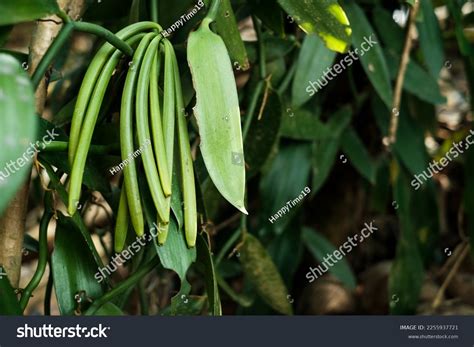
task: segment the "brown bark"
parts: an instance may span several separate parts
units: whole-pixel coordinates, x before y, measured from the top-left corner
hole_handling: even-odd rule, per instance
[[[13,287],[18,287],[20,277],[23,241],[28,200],[29,182],[29,177],[26,183],[22,186],[10,203],[0,220],[0,264],[3,265]],[[51,16],[37,22],[32,37],[30,45],[29,68],[30,73],[35,70],[44,55],[52,42],[57,35],[62,26],[61,20],[55,16]],[[85,0],[59,0],[58,4],[70,17],[74,19],[82,15],[85,5]],[[42,115],[45,106],[47,95],[47,80],[43,78],[35,94],[36,102],[36,110],[38,114]]]

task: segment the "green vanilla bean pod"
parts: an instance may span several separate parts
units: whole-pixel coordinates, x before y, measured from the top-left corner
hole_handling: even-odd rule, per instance
[[[179,115],[181,108],[184,114],[184,107],[182,97],[181,84],[177,85],[180,83],[179,76],[179,71],[176,76],[175,69],[178,65],[173,46],[170,41],[164,42],[165,58],[165,85],[164,108],[168,109],[167,114],[170,118],[167,118],[167,127],[169,128],[168,135],[169,150],[173,152],[172,156],[168,155],[169,164],[173,166],[175,133],[175,115]],[[161,246],[165,243],[168,236],[168,227],[162,228],[161,232],[158,236],[158,242]],[[168,204],[166,207],[169,214],[171,207],[171,199],[166,200]]]
[[[173,168],[175,133],[175,111],[176,107],[175,80],[173,63],[174,57],[175,59],[174,49],[170,41],[166,39],[163,39],[162,48],[165,57],[164,66],[163,110],[163,133],[165,146],[168,162],[168,167],[171,173]],[[160,245],[163,245],[166,241],[168,233],[168,226],[163,226],[158,235],[158,241]],[[167,214],[170,214],[171,200],[169,197],[166,202],[167,203],[166,208]]]
[[[120,122],[120,137],[122,158],[126,158],[135,151],[133,132],[133,117],[135,108],[134,105],[137,81],[138,77],[138,69],[145,53],[147,47],[151,39],[152,34],[147,34],[142,40],[140,44],[136,50],[127,75],[122,94]],[[137,166],[133,159],[124,167],[124,182],[132,225],[137,235],[142,236],[144,232],[144,226],[143,211],[139,189],[138,182]]]
[[[150,82],[150,109],[154,147],[160,178],[163,179],[163,175],[168,175],[170,187],[171,188],[172,177],[171,173],[173,168],[168,168],[168,156],[164,140],[163,127],[163,122],[160,107],[160,92],[158,86],[161,63],[161,50],[158,50],[156,58],[153,62],[151,71]],[[168,233],[169,225],[164,223],[158,218],[158,225],[160,226],[157,239],[159,244],[163,245],[166,241]],[[171,197],[169,196],[166,200],[166,215],[170,214]]]
[[[185,236],[188,247],[194,247],[196,243],[197,233],[197,210],[196,197],[195,178],[187,125],[185,116],[185,112],[182,94],[182,89],[179,76],[179,71],[176,57],[174,56],[173,64],[175,81],[177,108],[178,138],[180,159],[181,175],[182,188],[183,192],[184,212],[184,222]]]
[[[71,125],[69,145],[68,155],[70,164],[72,165],[79,141],[81,131],[85,113],[98,78],[104,66],[111,56],[117,49],[109,43],[105,43],[98,51],[90,64],[88,69],[85,75],[80,89],[78,95],[74,111]],[[161,27],[157,24],[152,22],[141,22],[130,25],[120,31],[115,35],[122,40],[127,40],[139,33],[152,30],[157,30],[161,31]]]
[[[149,89],[150,105],[150,114],[152,135],[154,150],[159,172],[162,188],[166,196],[171,196],[171,169],[168,168],[168,162],[164,139],[162,124],[162,119],[160,107],[159,93],[159,89],[158,85],[159,81],[159,73],[160,55],[158,51],[153,60],[150,73],[150,85]]]
[[[174,64],[175,56],[174,49],[170,41],[164,38],[163,43],[163,49],[165,57],[164,68],[164,75],[163,118],[163,132],[168,162],[168,166],[171,172],[173,168],[175,133],[176,96],[174,68]],[[158,236],[158,241],[160,245],[163,245],[166,241],[168,233],[168,227],[163,227]],[[170,213],[171,203],[171,199],[168,197],[166,207],[168,215]]]
[[[121,252],[124,248],[126,242],[128,230],[129,222],[129,211],[126,193],[125,186],[123,183],[120,199],[118,211],[116,221],[114,243],[114,248],[117,253]]]
[[[188,42],[188,62],[191,70],[197,102],[194,111],[198,126],[201,140],[200,147],[206,167],[212,180],[222,196],[243,213],[247,214],[244,203],[245,191],[245,167],[239,103],[234,75],[231,62],[223,40],[210,30],[209,26],[212,20],[206,17],[198,30],[190,34]]]
[[[70,182],[70,191],[68,205],[68,212],[72,216],[76,211],[81,192],[82,181],[88,152],[90,147],[93,134],[103,99],[109,82],[116,67],[122,56],[122,52],[115,50],[111,57],[107,62],[101,72],[94,89],[89,105],[88,105],[76,153],[73,159]],[[132,44],[142,36],[138,35],[137,37],[133,37],[126,42]]]
[[[173,63],[174,50],[170,41],[166,39],[163,39],[163,43],[165,55],[164,72],[164,89],[163,112],[163,131],[166,149],[166,153],[168,158],[168,167],[170,171],[172,171],[173,165],[174,142],[175,136],[175,87]]]
[[[142,151],[142,159],[149,188],[160,219],[166,225],[169,221],[169,212],[166,211],[166,197],[160,184],[160,178],[158,172],[150,139],[149,120],[148,122],[149,112],[149,92],[150,72],[153,61],[156,57],[157,51],[161,36],[154,38],[148,47],[141,64],[140,69],[137,86],[136,101],[136,121],[139,144]],[[171,195],[171,188],[170,186],[167,196]]]

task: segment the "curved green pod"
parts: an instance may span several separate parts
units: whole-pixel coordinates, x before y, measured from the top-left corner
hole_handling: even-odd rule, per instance
[[[68,206],[68,211],[71,216],[76,212],[77,206],[80,196],[83,176],[88,153],[91,143],[94,130],[105,93],[112,75],[123,53],[115,49],[115,51],[107,62],[101,72],[93,91],[89,105],[87,107],[87,111],[84,120],[76,152],[73,156],[74,160],[72,165],[70,183],[70,190]],[[141,38],[141,33],[126,41],[127,43],[132,44]]]
[[[104,66],[111,56],[117,49],[109,43],[105,43],[96,54],[90,64],[85,75],[80,89],[78,95],[73,115],[71,126],[68,153],[69,163],[72,166],[79,141],[85,114],[91,98],[96,83]],[[117,32],[116,36],[120,39],[127,40],[141,32],[152,30],[157,30],[161,31],[161,27],[157,24],[153,22],[141,22],[139,23],[135,23]]]
[[[168,167],[172,171],[173,163],[174,144],[175,134],[175,102],[176,98],[175,93],[175,86],[173,62],[174,54],[174,50],[170,41],[164,38],[163,42],[165,59],[164,66],[164,84],[163,117],[163,130],[164,138],[168,160]]]
[[[194,247],[196,243],[197,233],[197,215],[196,192],[194,171],[190,145],[183,100],[181,83],[179,77],[178,63],[174,55],[173,64],[174,75],[175,79],[177,118],[178,136],[179,152],[180,158],[181,176],[184,207],[184,222],[185,236],[188,247]]]
[[[154,203],[161,221],[166,225],[169,221],[169,213],[166,208],[166,197],[161,185],[153,150],[150,139],[149,120],[148,122],[149,112],[149,90],[150,74],[153,61],[156,56],[159,43],[161,38],[160,36],[153,39],[147,49],[140,67],[139,75],[137,84],[136,103],[136,120],[138,139],[141,150],[141,155],[148,184]],[[171,195],[171,186],[169,186],[168,196]]]
[[[198,124],[201,141],[200,147],[206,167],[212,180],[222,196],[243,213],[247,214],[244,201],[245,193],[245,168],[239,103],[232,65],[223,40],[209,29],[209,25],[212,21],[206,17],[198,30],[190,34],[188,45],[188,62],[191,69],[197,102],[194,111]]]
[[[126,158],[135,151],[133,136],[133,121],[135,96],[138,76],[138,70],[148,45],[153,35],[148,33],[142,40],[136,50],[128,72],[122,94],[120,122],[120,137],[122,158]],[[131,220],[135,231],[138,236],[144,235],[144,226],[143,211],[138,184],[137,166],[133,159],[124,167],[124,182]]]
[[[160,54],[157,52],[151,66],[150,75],[150,85],[149,89],[150,105],[150,115],[152,135],[153,145],[156,160],[163,191],[167,197],[171,195],[171,174],[172,168],[168,168],[168,155],[166,152],[162,123],[162,117],[160,108],[159,91],[158,82],[159,84],[159,74]]]

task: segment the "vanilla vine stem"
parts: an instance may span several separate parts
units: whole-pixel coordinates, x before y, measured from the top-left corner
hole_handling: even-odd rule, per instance
[[[208,20],[211,22],[215,21],[217,16],[218,10],[221,3],[221,0],[213,0],[210,8],[204,20]]]
[[[391,112],[391,118],[388,137],[386,145],[388,149],[396,142],[396,138],[398,126],[398,118],[400,114],[401,98],[405,75],[410,58],[410,53],[413,43],[413,37],[416,26],[415,23],[417,14],[419,10],[421,0],[416,0],[410,13],[408,28],[403,51],[397,76]]]
[[[65,13],[61,11],[58,15],[63,21],[65,23],[42,59],[32,76],[32,81],[35,91],[46,72],[69,38],[74,30],[81,32],[89,33],[98,36],[106,41],[128,56],[133,56],[133,48],[110,31],[96,24],[84,22],[74,21]]]

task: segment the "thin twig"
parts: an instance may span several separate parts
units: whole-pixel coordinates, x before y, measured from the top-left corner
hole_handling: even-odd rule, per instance
[[[271,81],[272,75],[270,74],[265,80],[265,84],[266,84],[262,102],[257,119],[260,120],[261,120],[264,111],[267,104],[268,99],[270,90],[271,88]]]
[[[393,99],[390,125],[388,137],[388,141],[385,143],[388,149],[395,143],[398,126],[398,120],[401,101],[402,90],[406,71],[410,57],[410,53],[413,42],[413,35],[416,27],[415,22],[420,5],[420,1],[416,0],[414,5],[410,13],[409,23],[404,46],[396,81],[395,89]]]
[[[466,242],[460,242],[456,247],[449,258],[438,272],[436,277],[441,277],[445,275],[451,267],[452,267],[456,260],[462,252],[466,244]]]
[[[441,305],[444,294],[447,288],[458,271],[462,263],[466,257],[469,253],[470,249],[470,244],[466,243],[463,249],[446,278],[438,291],[432,304],[432,309],[437,309]]]

